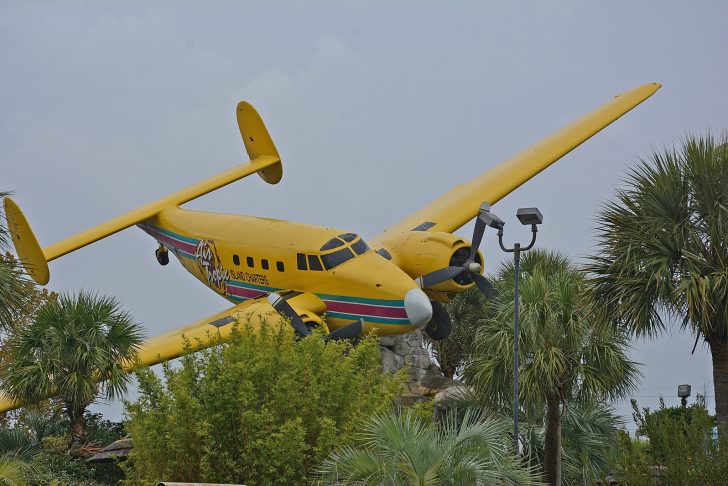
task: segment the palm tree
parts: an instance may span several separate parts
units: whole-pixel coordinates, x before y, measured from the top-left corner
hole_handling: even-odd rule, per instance
[[[463,484],[496,485],[516,483],[523,485],[540,484],[534,470],[522,466],[513,453],[508,435],[509,424],[501,419],[491,417],[469,409],[459,425],[453,413],[439,426],[425,424],[412,410],[373,416],[364,424],[355,447],[345,447],[331,454],[325,461],[319,471],[321,483],[329,485],[350,484],[373,485],[458,485]]]
[[[22,486],[28,483],[25,479],[26,464],[20,460],[12,457],[0,456],[0,484],[7,486]]]
[[[3,384],[10,396],[22,403],[35,402],[53,395],[58,396],[70,421],[71,447],[82,444],[85,437],[83,417],[87,407],[100,395],[110,400],[124,393],[131,378],[124,370],[122,363],[134,360],[142,338],[141,328],[120,306],[116,299],[82,292],[77,295],[63,295],[49,303],[39,311],[34,322],[19,331],[10,344],[10,356],[5,365],[3,376]]]
[[[728,432],[728,132],[719,138],[688,136],[680,147],[655,151],[628,174],[624,188],[618,191],[615,200],[604,205],[598,217],[598,253],[592,258],[588,269],[591,273],[595,297],[610,318],[640,336],[654,337],[665,328],[665,319],[678,318],[681,328],[690,329],[697,341],[701,338],[708,344],[712,355],[716,410],[719,428]]]
[[[624,396],[633,386],[638,375],[637,364],[628,359],[628,338],[612,326],[602,325],[585,295],[586,287],[583,274],[572,266],[568,259],[559,253],[532,250],[523,257],[520,291],[521,324],[519,342],[521,357],[519,366],[520,398],[524,415],[533,417],[545,414],[544,451],[543,467],[548,483],[558,485],[561,480],[561,443],[562,415],[567,414],[570,402],[599,398],[610,399]],[[494,282],[500,298],[486,303],[486,316],[471,349],[469,360],[464,369],[464,379],[485,402],[493,402],[498,406],[512,405],[513,347],[513,295],[514,265],[509,263],[502,266]]]
[[[9,250],[9,244],[10,236],[5,225],[5,219],[3,215],[0,215],[0,330],[6,331],[12,328],[14,324],[16,312],[24,305],[24,290],[28,282],[18,262],[5,253]],[[0,200],[10,193],[0,191]]]

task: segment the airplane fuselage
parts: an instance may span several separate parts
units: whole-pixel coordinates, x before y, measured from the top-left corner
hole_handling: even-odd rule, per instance
[[[312,317],[325,313],[325,323],[330,331],[354,321],[364,319],[365,333],[375,328],[379,334],[400,334],[414,328],[405,308],[405,297],[408,291],[417,287],[411,278],[394,264],[370,249],[358,235],[339,229],[257,217],[203,212],[170,208],[137,225],[177,257],[186,270],[218,294],[234,303],[262,297],[272,292],[287,291],[307,292],[316,296],[321,302],[307,302]]]

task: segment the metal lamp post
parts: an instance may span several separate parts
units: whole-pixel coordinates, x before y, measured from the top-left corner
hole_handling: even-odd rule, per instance
[[[498,231],[499,245],[503,251],[514,254],[514,270],[515,274],[514,283],[514,370],[513,374],[514,392],[514,403],[513,407],[514,423],[514,441],[516,453],[518,452],[519,434],[518,420],[519,404],[519,378],[518,374],[519,366],[519,291],[520,269],[520,256],[521,252],[528,251],[534,246],[538,231],[537,226],[543,223],[543,217],[540,211],[536,208],[518,208],[516,216],[523,225],[531,225],[532,237],[530,243],[523,248],[520,243],[515,243],[512,248],[507,248],[503,242],[503,228],[505,223],[499,220]]]

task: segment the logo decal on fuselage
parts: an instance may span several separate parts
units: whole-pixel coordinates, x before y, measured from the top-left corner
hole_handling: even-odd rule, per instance
[[[202,239],[196,244],[195,256],[198,268],[204,276],[211,287],[221,293],[226,293],[227,289],[227,285],[229,278],[229,271],[223,268],[213,240]]]

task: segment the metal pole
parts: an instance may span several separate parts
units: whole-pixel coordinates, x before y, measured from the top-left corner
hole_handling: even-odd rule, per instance
[[[515,453],[518,454],[519,450],[519,357],[519,291],[520,269],[520,243],[514,244],[514,268],[515,272],[514,293],[514,369],[513,373],[514,393],[514,403],[513,407],[514,425],[514,437]]]

